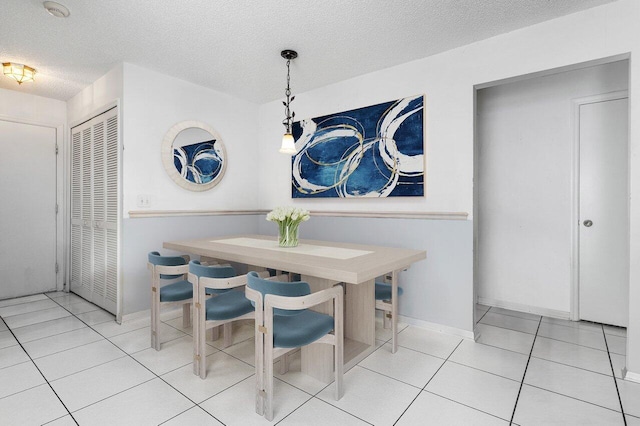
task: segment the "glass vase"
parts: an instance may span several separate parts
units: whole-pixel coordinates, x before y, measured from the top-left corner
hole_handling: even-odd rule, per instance
[[[299,223],[292,223],[286,224],[282,223],[279,228],[279,247],[294,247],[298,246],[298,229]]]

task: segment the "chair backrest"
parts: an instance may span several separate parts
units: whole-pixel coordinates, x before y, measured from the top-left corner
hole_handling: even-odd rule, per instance
[[[235,269],[231,266],[211,265],[202,265],[199,260],[193,260],[189,262],[189,271],[190,273],[199,277],[216,278],[229,278],[237,276]],[[226,292],[230,289],[217,289],[207,288],[206,290],[207,294],[221,294]]]
[[[232,266],[210,265],[202,265],[199,260],[193,260],[189,262],[189,272],[200,277],[219,278],[228,278],[233,277],[237,275],[235,270]]]
[[[153,251],[148,254],[148,261],[154,265],[169,266],[175,266],[186,265],[187,261],[184,257],[180,256],[162,256],[158,251]],[[182,276],[182,274],[175,275],[171,275],[161,274],[160,277],[162,279],[173,279],[178,278]]]
[[[285,282],[273,281],[261,278],[256,272],[252,271],[247,274],[247,286],[252,289],[260,292],[263,297],[267,294],[273,294],[288,297],[295,297],[308,295],[311,293],[309,284],[303,281],[291,282]],[[286,310],[277,308],[273,310],[275,315],[292,316],[297,315],[303,312],[303,310]]]

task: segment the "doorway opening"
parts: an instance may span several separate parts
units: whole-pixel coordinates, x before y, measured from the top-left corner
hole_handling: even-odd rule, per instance
[[[583,272],[594,278],[606,292],[614,280],[604,280],[592,271],[602,271],[605,267],[594,263],[594,259],[602,257],[579,248],[581,232],[585,244],[584,230],[605,229],[604,222],[616,216],[614,221],[628,227],[628,147],[627,136],[622,137],[623,146],[619,146],[617,161],[624,162],[624,167],[612,165],[610,138],[601,135],[595,143],[602,149],[591,156],[599,162],[594,175],[598,185],[604,185],[603,173],[608,167],[617,170],[616,187],[622,195],[615,214],[610,213],[596,220],[581,216],[591,214],[585,205],[580,210],[580,150],[576,153],[576,134],[584,120],[576,120],[576,110],[585,112],[594,122],[581,130],[592,136],[605,128],[604,115],[628,118],[628,107],[620,102],[614,105],[607,102],[622,101],[628,87],[629,61],[618,57],[547,72],[484,85],[476,89],[476,110],[474,164],[474,293],[475,301],[484,305],[564,319],[587,319],[619,325],[627,325],[619,320],[604,320],[600,317],[581,318],[580,313],[580,266],[591,265],[591,272]],[[604,249],[627,262],[615,262],[613,268],[626,278],[617,281],[622,289],[616,293],[628,295],[628,231]],[[618,131],[618,136],[628,134],[624,120],[613,125]],[[612,207],[608,201],[597,199],[595,205]],[[591,219],[592,228],[583,224]],[[598,309],[613,302],[604,302]],[[606,115],[603,109],[613,109]],[[589,252],[588,262],[583,256]]]

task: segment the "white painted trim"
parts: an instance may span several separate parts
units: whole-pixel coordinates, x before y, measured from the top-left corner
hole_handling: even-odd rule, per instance
[[[124,197],[123,184],[123,157],[124,147],[123,116],[120,97],[113,102],[117,111],[118,129],[118,145],[117,188],[118,204],[117,229],[117,279],[116,312],[116,320],[121,322],[124,310],[124,279],[122,265],[122,249],[123,233],[122,229]],[[108,111],[108,108],[103,111]]]
[[[407,324],[421,328],[446,334],[464,338],[467,339],[474,340],[474,332],[431,322],[413,318],[399,315],[399,321]]]
[[[468,213],[464,212],[367,212],[345,211],[311,211],[311,216],[324,217],[345,217],[368,218],[412,219],[445,220],[467,220]],[[265,215],[271,210],[132,210],[128,212],[129,218],[169,217],[178,216],[208,216],[231,215]]]
[[[628,98],[628,91],[624,90],[572,99],[571,106],[572,128],[573,132],[572,155],[571,194],[571,215],[569,223],[574,224],[571,228],[570,278],[570,314],[569,319],[576,321],[580,321],[579,302],[579,281],[580,259],[579,247],[580,213],[580,130],[580,106],[588,104],[597,103]]]
[[[267,214],[268,210],[141,210],[133,211],[129,210],[128,214],[130,218],[140,218],[163,217],[195,216],[214,216],[237,215],[258,215]]]
[[[525,312],[553,318],[564,319],[570,319],[570,312],[531,306],[511,302],[479,297],[478,299],[478,303],[483,305],[502,308],[521,312]]]
[[[69,128],[72,129],[94,118],[115,107],[118,107],[119,113],[120,114],[120,98],[109,102],[97,108],[90,113],[77,120],[73,122],[69,123]]]
[[[565,66],[540,71],[508,78],[477,84],[474,87],[479,90],[502,85],[509,84],[534,78],[543,77],[560,73],[573,71],[585,68],[594,67],[600,65],[626,60],[631,58],[631,53],[623,53],[612,56],[579,63],[576,63]]]
[[[129,322],[130,322],[144,318],[151,318],[151,309],[147,309],[145,310],[139,311],[128,314],[122,315],[120,321],[118,321],[119,324],[123,324]],[[175,309],[181,311],[182,309],[180,308]],[[162,312],[166,314],[167,311]]]
[[[56,127],[56,144],[58,151],[56,158],[56,170],[57,188],[56,201],[58,208],[58,212],[56,216],[56,262],[59,268],[56,278],[56,286],[58,291],[65,290],[70,290],[65,285],[68,281],[69,270],[66,267],[66,261],[68,254],[66,249],[68,236],[68,222],[67,224],[69,209],[65,208],[69,193],[67,185],[66,164],[66,155],[67,150],[66,137],[66,126],[60,125]]]
[[[623,379],[631,382],[640,383],[640,373],[631,372],[626,369],[626,366],[623,370]]]
[[[474,336],[474,340],[476,343],[481,336],[481,330],[480,332],[477,322],[474,326],[474,332],[473,330]]]

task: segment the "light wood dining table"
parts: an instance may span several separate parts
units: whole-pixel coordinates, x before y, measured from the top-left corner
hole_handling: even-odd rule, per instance
[[[249,265],[250,270],[267,268],[300,274],[302,280],[308,282],[313,292],[329,288],[338,283],[345,283],[344,365],[346,370],[359,362],[375,349],[375,278],[390,273],[392,277],[392,303],[397,304],[398,273],[416,262],[426,258],[426,252],[421,250],[300,239],[298,247],[280,248],[276,237],[259,235],[236,235],[191,240],[163,242],[164,248],[226,261]],[[332,346],[320,344],[312,344],[301,348],[302,372],[326,383],[332,381],[333,369]],[[326,313],[332,314],[331,302],[313,309]],[[392,324],[394,340],[392,344],[396,347],[397,318],[392,318]]]

